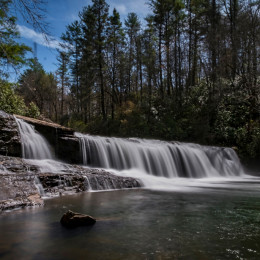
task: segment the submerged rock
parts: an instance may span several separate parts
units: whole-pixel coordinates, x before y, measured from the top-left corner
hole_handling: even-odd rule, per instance
[[[69,211],[64,214],[61,219],[60,222],[63,226],[70,228],[73,228],[81,226],[90,226],[95,224],[96,223],[96,219],[88,215],[77,213],[74,212],[69,210]]]

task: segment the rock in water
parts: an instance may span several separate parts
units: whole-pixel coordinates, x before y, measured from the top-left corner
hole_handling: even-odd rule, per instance
[[[96,219],[88,215],[77,213],[74,212],[69,210],[69,211],[64,214],[61,219],[60,222],[63,226],[70,228],[72,228],[80,226],[88,226],[93,225],[96,223]]]

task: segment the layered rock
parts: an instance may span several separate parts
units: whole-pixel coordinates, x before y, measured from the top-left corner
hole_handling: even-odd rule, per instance
[[[3,155],[12,156],[16,156],[20,157],[22,153],[21,142],[17,124],[14,117],[0,110],[0,154]]]
[[[45,137],[52,146],[55,152],[55,156],[59,159],[69,163],[80,164],[82,163],[82,159],[80,155],[80,148],[79,139],[74,136],[74,130],[70,128],[64,127],[58,124],[41,120],[31,118],[22,116],[16,115],[17,118],[21,119],[34,126],[36,131]]]
[[[80,147],[79,138],[75,137],[76,136],[64,135],[58,135],[57,137],[57,141],[55,147],[55,151],[56,157],[66,162],[71,163],[78,164],[82,164],[82,157],[80,154]]]
[[[41,205],[43,204],[42,197],[49,197],[73,194],[84,191],[95,190],[103,190],[124,189],[141,187],[141,183],[133,178],[117,176],[103,170],[97,169],[92,169],[75,165],[64,164],[60,163],[56,170],[51,172],[49,167],[37,165],[37,161],[30,160],[26,160],[19,158],[0,156],[0,211],[22,207]]]

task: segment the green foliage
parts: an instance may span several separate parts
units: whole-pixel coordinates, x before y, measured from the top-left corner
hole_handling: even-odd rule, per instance
[[[28,107],[31,102],[34,102],[39,109],[40,113],[45,113],[45,115],[53,119],[54,110],[58,108],[56,107],[57,91],[57,83],[56,79],[52,73],[46,73],[41,64],[35,59],[31,61],[30,68],[24,71],[19,80],[18,88],[16,90],[19,95],[23,97],[25,102]]]
[[[2,110],[6,112],[6,113],[15,114],[31,117],[36,118],[38,118],[40,114],[39,109],[35,104],[35,103],[31,102],[27,107],[24,102],[23,98],[16,94],[15,93],[13,89],[16,85],[7,82],[7,81],[0,80],[0,110]]]
[[[260,127],[259,117],[253,118],[252,109],[252,100],[250,95],[244,85],[242,81],[238,81],[231,84],[227,82],[225,88],[226,92],[221,100],[217,109],[217,115],[215,125],[213,130],[215,135],[216,142],[225,145],[234,145],[238,147],[240,152],[240,156],[247,158],[247,157],[254,158],[260,156],[260,151],[259,147],[260,139]],[[254,104],[254,106],[259,106],[259,104]]]
[[[23,99],[14,93],[13,88],[12,90],[13,85],[5,81],[1,80],[0,81],[0,110],[2,110],[6,112],[7,113],[14,114],[25,115],[27,111],[27,108],[24,103]]]
[[[72,119],[71,117],[67,123],[67,126],[71,128],[76,130],[77,131],[83,133],[88,131],[86,130],[87,128],[86,124],[82,121],[78,119],[76,119],[72,117]]]
[[[244,5],[233,5],[231,1],[215,1],[195,0],[191,1],[177,0],[149,0],[152,14],[145,19],[146,25],[141,22],[135,13],[128,14],[123,27],[119,14],[114,8],[113,13],[109,11],[105,0],[92,0],[91,4],[83,8],[79,15],[79,20],[68,26],[62,38],[68,51],[68,58],[62,57],[62,66],[57,74],[60,80],[60,85],[54,84],[42,68],[35,66],[26,71],[20,80],[20,90],[27,105],[33,100],[43,113],[53,114],[55,110],[57,120],[79,131],[102,135],[145,137],[238,147],[240,154],[251,157],[260,156],[259,151],[260,92],[259,85],[259,32],[260,11],[256,8],[258,1],[245,1]]]
[[[26,115],[26,116],[34,118],[38,118],[40,115],[40,111],[39,109],[34,102],[31,102],[28,107],[28,109]]]
[[[9,9],[12,2],[11,0],[4,0],[0,2],[0,36],[1,34],[0,41],[0,76],[9,76],[4,70],[5,65],[10,65],[16,68],[26,63],[25,55],[27,51],[32,50],[28,46],[15,42],[15,40],[19,35],[16,26],[16,17],[12,16]]]

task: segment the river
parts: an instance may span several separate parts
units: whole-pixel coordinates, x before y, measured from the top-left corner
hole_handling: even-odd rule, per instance
[[[86,192],[81,194],[50,199],[45,201],[45,206],[41,208],[31,208],[4,213],[0,217],[0,228],[1,232],[0,247],[0,259],[128,259],[260,259],[260,180],[256,178],[253,182],[244,180],[243,184],[231,181],[226,183],[226,188],[205,186],[198,187],[185,192],[150,190],[145,189],[99,192]],[[78,212],[89,214],[97,218],[97,223],[92,227],[81,227],[74,229],[67,229],[61,226],[59,222],[61,215],[69,209]]]

